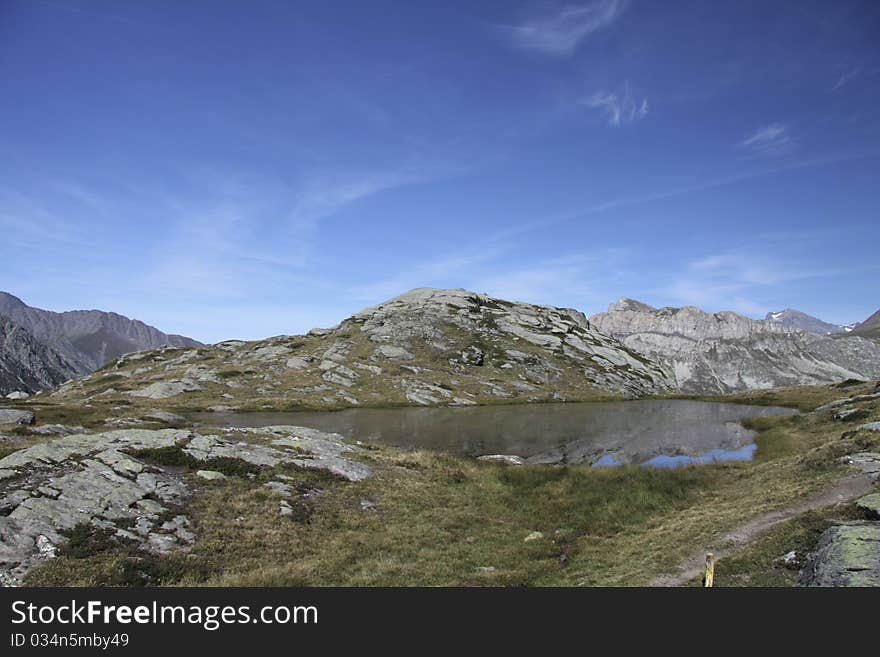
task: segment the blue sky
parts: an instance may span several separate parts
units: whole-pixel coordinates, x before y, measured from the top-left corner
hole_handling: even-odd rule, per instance
[[[880,179],[880,4],[871,0],[807,2],[597,0],[564,2],[392,2],[0,0],[0,288],[48,309],[103,308],[201,339],[257,338],[333,324],[355,311],[417,286],[464,287],[507,298],[579,308],[590,315],[622,295],[657,305],[698,305],[709,310],[733,309],[755,317],[790,305],[836,323],[862,320],[880,306],[877,196]]]

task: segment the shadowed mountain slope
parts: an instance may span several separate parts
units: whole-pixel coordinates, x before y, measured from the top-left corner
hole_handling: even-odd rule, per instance
[[[76,375],[82,375],[94,371],[109,361],[131,352],[164,346],[200,346],[199,342],[186,337],[165,333],[138,320],[133,320],[115,313],[96,310],[77,310],[59,313],[31,307],[11,294],[0,292],[0,314],[24,329],[42,343],[62,355],[74,365]]]

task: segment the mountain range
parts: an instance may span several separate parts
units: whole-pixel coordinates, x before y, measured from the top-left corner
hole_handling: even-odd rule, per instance
[[[93,375],[64,385],[52,394],[57,401],[83,401],[135,413],[142,404],[147,409],[163,404],[199,408],[278,409],[327,409],[358,406],[431,405],[470,405],[516,401],[531,402],[639,397],[671,389],[671,381],[661,367],[593,327],[582,313],[571,309],[511,302],[464,290],[441,290],[421,288],[359,312],[328,329],[314,329],[305,335],[279,336],[255,342],[227,341],[196,349],[167,349],[128,355]]]
[[[578,310],[514,302],[460,289],[419,288],[357,313],[330,329],[315,329],[305,336],[280,336],[254,342],[230,340],[207,348],[191,338],[166,334],[139,321],[100,311],[51,312],[29,307],[11,294],[0,293],[0,317],[3,317],[0,391],[50,388],[69,378],[82,377],[117,359],[115,366],[61,387],[59,394],[99,394],[108,399],[195,400],[190,406],[212,405],[281,408],[335,408],[360,405],[441,404],[465,405],[517,399],[523,401],[601,398],[608,395],[635,397],[667,392],[721,394],[751,389],[880,377],[880,344],[870,339],[880,335],[880,311],[849,332],[790,308],[758,321],[733,312],[708,313],[696,307],[658,308],[627,298],[588,319]]]
[[[812,333],[823,335],[850,333],[858,324],[840,325],[829,323],[798,310],[787,307],[785,310],[767,313],[765,321],[792,329],[798,329]]]
[[[877,340],[880,339],[880,309],[863,322],[856,325],[851,332],[852,335],[861,336]]]
[[[833,337],[791,328],[776,320],[754,320],[733,312],[709,313],[692,306],[658,309],[637,301],[624,298],[610,305],[607,312],[592,316],[590,320],[596,327],[621,341],[626,347],[659,361],[673,379],[675,388],[682,392],[698,394],[722,394],[758,388],[826,383],[852,378],[862,379],[880,377],[880,344],[851,332],[842,337]],[[789,319],[799,316],[789,312]]]
[[[113,408],[114,421],[133,422],[158,408],[197,410],[320,410],[360,406],[447,405],[631,398],[674,392],[716,394],[759,388],[880,377],[880,343],[858,336],[831,338],[732,313],[707,313],[694,307],[658,309],[626,298],[590,319],[577,310],[508,301],[465,290],[420,288],[358,312],[331,328],[311,330],[307,335],[279,336],[251,342],[232,340],[201,348],[167,348],[128,355],[88,377],[67,383],[52,393],[53,400]]]
[[[3,374],[0,380],[0,394],[16,390],[31,392],[56,385],[64,380],[93,372],[109,361],[131,352],[164,346],[200,346],[199,342],[183,336],[164,333],[140,321],[131,319],[115,313],[96,310],[77,310],[59,313],[31,307],[18,298],[6,292],[0,292],[0,318],[2,322],[0,337],[3,343],[0,359]]]
[[[0,315],[0,396],[15,391],[31,393],[42,389],[55,387],[70,378],[76,370],[75,365],[53,349],[35,339],[29,332]]]

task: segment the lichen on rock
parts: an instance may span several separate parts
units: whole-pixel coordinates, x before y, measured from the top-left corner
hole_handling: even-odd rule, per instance
[[[0,585],[18,585],[27,571],[42,560],[53,557],[57,548],[67,543],[66,533],[83,524],[113,531],[116,536],[138,542],[144,551],[159,553],[189,549],[197,536],[186,514],[186,502],[195,491],[194,482],[181,468],[163,465],[161,455],[181,454],[180,462],[228,464],[238,462],[259,469],[285,464],[325,470],[347,480],[360,480],[372,474],[369,465],[351,459],[361,448],[345,444],[340,436],[302,427],[280,426],[261,429],[230,430],[231,435],[208,435],[177,429],[148,430],[132,429],[66,436],[17,451],[0,460]],[[193,473],[201,478],[222,481],[223,475],[205,468]]]

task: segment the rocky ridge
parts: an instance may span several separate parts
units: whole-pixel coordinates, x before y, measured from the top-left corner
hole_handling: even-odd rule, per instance
[[[787,308],[781,311],[767,313],[764,321],[790,329],[797,329],[820,335],[848,333],[855,327],[852,325],[840,325],[829,323],[798,310],[790,308]]]
[[[618,339],[628,348],[663,363],[676,388],[681,392],[697,394],[722,394],[760,388],[826,383],[852,378],[863,379],[880,377],[880,345],[858,336],[833,338],[790,329],[772,322],[751,319],[733,312],[708,313],[695,307],[657,309],[631,299],[621,299],[606,312],[592,316],[589,321],[599,329]]]
[[[553,366],[547,359],[554,357],[566,359],[580,369],[585,378],[598,388],[631,395],[637,395],[668,386],[664,376],[657,366],[631,353],[590,324],[581,312],[571,309],[510,302],[462,290],[440,290],[420,287],[382,304],[356,313],[339,328],[345,331],[346,324],[357,325],[385,357],[407,358],[407,346],[425,346],[443,352],[457,340],[446,327],[451,327],[486,343],[484,348],[473,345],[449,359],[452,364],[487,365],[487,359],[497,358],[499,367],[516,368],[515,363],[530,360],[515,350],[504,349],[504,342],[518,342],[536,349],[536,371],[530,372],[533,383],[553,378]]]
[[[853,330],[851,334],[876,340],[880,340],[880,309],[863,322],[859,323]]]
[[[144,405],[173,405],[221,410],[242,409],[336,408],[363,405],[465,405],[504,401],[543,401],[643,396],[670,390],[673,381],[655,361],[627,348],[592,325],[576,310],[510,302],[463,290],[418,289],[359,312],[330,329],[316,329],[304,336],[280,336],[256,342],[230,341],[195,349],[163,349],[126,355],[89,377],[64,385],[51,395],[52,401],[81,400],[88,404],[110,405],[122,413],[135,414]]]
[[[187,337],[164,333],[142,322],[113,313],[95,310],[78,310],[58,313],[31,307],[11,294],[0,292],[0,315],[25,330],[41,343],[67,360],[67,378],[92,372],[106,363],[127,353],[169,345],[174,346],[200,346],[198,342]]]
[[[69,379],[76,371],[76,366],[65,357],[36,339],[27,331],[0,315],[0,397],[15,392],[32,393],[42,389],[54,387]]]

